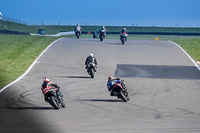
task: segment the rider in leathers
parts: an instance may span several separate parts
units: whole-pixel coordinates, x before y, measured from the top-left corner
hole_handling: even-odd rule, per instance
[[[124,81],[119,78],[114,78],[111,76],[108,77],[107,86],[109,92],[110,90],[110,96],[113,96],[114,94],[114,89],[113,91],[114,87],[115,83],[116,85],[116,80],[120,80],[121,82],[120,83],[125,90],[126,88],[126,87],[124,83],[122,82]]]
[[[48,78],[44,77],[43,80],[43,84],[41,85],[41,89],[44,95],[44,99],[47,103],[48,101],[48,97],[44,94],[46,94],[45,91],[45,89],[50,88],[57,88],[56,93],[58,96],[63,97],[62,93],[60,91],[60,87],[55,83],[49,80]]]
[[[120,33],[120,41],[121,39],[122,33],[125,33],[126,34],[125,39],[126,41],[127,39],[127,35],[126,31],[127,33],[126,28],[123,28]]]
[[[104,30],[104,38],[106,34],[106,30],[105,26],[102,26],[99,31],[99,36],[100,36],[101,30]]]
[[[96,73],[96,67],[97,69],[96,65],[97,67],[97,62],[95,56],[94,57],[93,53],[90,53],[88,57],[86,59],[85,63],[86,67],[85,67],[88,71],[88,64],[91,62],[95,64],[94,70]]]
[[[82,30],[80,25],[78,23],[74,30],[75,34],[78,30],[80,33],[81,35],[81,30]]]

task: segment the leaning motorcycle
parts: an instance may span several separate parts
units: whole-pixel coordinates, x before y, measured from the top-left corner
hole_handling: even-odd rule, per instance
[[[57,89],[59,88],[45,88],[47,89],[43,90],[44,96],[45,94],[47,98],[47,102],[56,109],[59,109],[61,107],[65,108],[65,103],[64,105],[62,94],[57,94],[61,92],[57,92]]]
[[[123,80],[116,80],[115,84],[113,86],[113,91],[112,89],[113,93],[114,91],[113,96],[117,96],[118,98],[124,100],[122,101],[127,102],[129,100],[128,93],[128,92],[124,83]]]
[[[90,62],[87,67],[87,70],[88,74],[92,77],[90,78],[94,78],[95,71],[96,69],[96,65],[92,62]]]
[[[77,30],[76,29],[75,34],[78,40],[80,38],[81,32],[82,31]]]
[[[101,30],[99,35],[100,41],[104,41],[103,40],[105,37],[105,30]]]
[[[124,44],[126,40],[127,36],[128,35],[124,32],[123,32],[120,37],[121,39],[122,44]]]

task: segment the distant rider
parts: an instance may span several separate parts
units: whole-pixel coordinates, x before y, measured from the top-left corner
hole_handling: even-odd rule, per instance
[[[85,67],[88,71],[88,64],[91,62],[95,64],[94,72],[95,71],[96,72],[97,65],[97,61],[93,53],[90,53],[88,57],[86,59],[85,63],[86,67]]]
[[[93,34],[93,38],[96,39],[97,38],[97,34],[96,30]]]
[[[81,30],[82,30],[80,25],[78,23],[74,30],[75,33],[80,32],[81,35]]]
[[[60,87],[55,83],[49,80],[48,78],[44,77],[43,80],[43,84],[41,85],[41,89],[44,95],[44,99],[47,103],[48,101],[48,97],[46,95],[46,91],[50,88],[57,89],[56,92],[57,95],[61,97],[63,97],[62,93],[60,91]]]
[[[109,92],[110,90],[110,96],[113,96],[114,95],[114,91],[113,88],[114,90],[114,85],[119,81],[123,88],[126,89],[126,87],[124,83],[122,82],[124,81],[119,78],[114,78],[111,76],[108,77],[107,86]]]
[[[125,35],[125,40],[127,40],[127,34],[126,28],[123,28],[120,33],[120,41],[123,34],[125,34],[126,36]]]
[[[99,36],[101,32],[101,30],[104,30],[104,35],[106,35],[106,30],[105,26],[102,26],[99,31]]]

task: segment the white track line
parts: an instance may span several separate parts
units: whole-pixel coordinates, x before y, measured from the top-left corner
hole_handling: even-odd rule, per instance
[[[199,70],[200,70],[199,66],[197,64],[187,52],[179,45],[172,41],[168,41],[174,44],[182,50],[189,58]]]
[[[50,47],[56,42],[64,38],[60,38],[56,40],[49,45],[38,57],[31,65],[26,72],[14,81],[4,87],[0,90],[0,93],[10,86],[12,85],[24,77],[32,68],[37,62],[42,55],[46,52],[49,47]]]

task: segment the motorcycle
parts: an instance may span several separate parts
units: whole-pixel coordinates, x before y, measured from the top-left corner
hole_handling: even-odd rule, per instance
[[[75,34],[78,40],[80,38],[81,32],[80,30],[76,30],[75,33]]]
[[[112,90],[113,92],[113,96],[117,96],[118,98],[124,100],[122,101],[127,102],[129,100],[128,93],[128,92],[124,83],[123,84],[123,80],[115,80],[115,84],[114,82]]]
[[[92,62],[90,62],[87,67],[87,70],[88,74],[92,77],[90,78],[94,78],[94,75],[96,71],[96,65]]]
[[[64,105],[63,98],[61,92],[58,91],[57,93],[57,89],[59,88],[47,88],[43,90],[43,92],[47,99],[47,102],[56,109],[59,109],[61,105],[63,108],[65,108],[65,103]]]
[[[123,44],[124,44],[128,35],[124,32],[123,32],[120,37],[120,39],[122,43]]]
[[[97,39],[98,37],[97,33],[93,33],[93,39]]]
[[[99,39],[100,37],[100,41],[104,41],[103,40],[105,37],[105,30],[101,30],[100,32]]]

